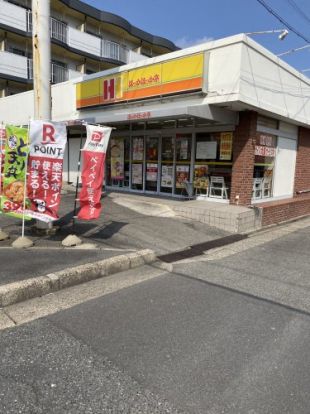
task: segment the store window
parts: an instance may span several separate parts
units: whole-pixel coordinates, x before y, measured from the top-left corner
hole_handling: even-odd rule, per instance
[[[132,137],[132,155],[131,178],[131,188],[135,190],[143,190],[143,179],[144,157],[144,137]]]
[[[118,187],[129,187],[130,167],[130,141],[129,137],[117,137],[115,138],[111,138],[107,155],[107,185]]]
[[[257,200],[272,197],[273,193],[273,179],[274,173],[275,161],[277,142],[277,137],[274,135],[258,132],[257,132],[255,149],[254,170],[253,184],[253,188],[252,199]]]
[[[231,186],[232,162],[232,154],[233,132],[219,132],[217,133],[197,133],[196,136],[195,159],[194,168],[194,179],[193,184],[196,195],[200,195],[212,198],[225,199],[229,199],[230,188]]]
[[[183,194],[186,187],[186,182],[190,182],[190,174],[191,158],[192,134],[176,134],[176,156],[175,179],[175,194]]]
[[[174,175],[173,171],[174,159],[174,150],[175,148],[174,143],[174,139],[170,136],[163,136],[161,139],[161,169],[160,188],[160,192],[165,193],[172,194],[173,186],[173,179]]]
[[[146,191],[157,192],[158,172],[158,155],[159,137],[146,137],[146,160],[145,187]]]

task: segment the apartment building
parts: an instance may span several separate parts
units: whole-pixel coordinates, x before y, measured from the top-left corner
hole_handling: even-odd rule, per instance
[[[139,61],[148,57],[154,57],[178,49],[175,44],[167,39],[150,34],[132,25],[120,16],[96,9],[79,0],[51,0],[51,49],[52,59],[51,64],[52,84],[63,82],[78,77],[82,74],[91,74],[125,64]],[[0,97],[5,97],[33,89],[32,33],[32,19],[31,0],[0,0]]]

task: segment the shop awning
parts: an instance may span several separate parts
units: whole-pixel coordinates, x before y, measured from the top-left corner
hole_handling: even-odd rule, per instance
[[[128,121],[151,120],[151,119],[166,118],[195,117],[207,120],[211,123],[225,125],[237,125],[237,113],[217,106],[207,104],[193,105],[187,105],[174,102],[168,102],[170,103],[147,105],[142,106],[140,105],[132,105],[120,108],[113,107],[97,108],[90,110],[81,111],[79,116],[85,120],[85,121],[104,124],[105,123],[115,123]]]

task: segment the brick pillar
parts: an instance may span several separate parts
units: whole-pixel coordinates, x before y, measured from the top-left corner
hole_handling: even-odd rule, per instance
[[[257,123],[257,113],[252,111],[239,112],[239,123],[234,134],[233,147],[233,158],[232,179],[231,188],[230,203],[234,204],[247,205],[251,204],[253,182],[254,160],[254,150],[256,137]]]
[[[306,196],[310,196],[310,193],[298,194],[295,193],[299,191],[310,190],[310,129],[302,127],[299,127],[298,142],[296,161],[295,176],[294,195],[295,197]]]

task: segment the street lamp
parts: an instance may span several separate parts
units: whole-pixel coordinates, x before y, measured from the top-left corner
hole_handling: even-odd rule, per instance
[[[275,30],[260,31],[245,33],[247,35],[252,35],[267,34],[280,33],[278,37],[279,40],[284,40],[289,33],[290,32],[286,29],[273,29]]]
[[[310,47],[310,44],[297,48],[291,49],[285,52],[283,52],[277,55],[278,57],[282,56],[287,55],[296,51],[302,50]]]

